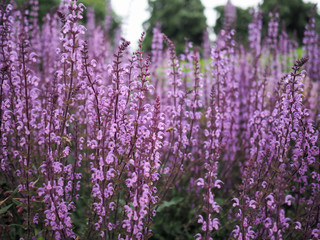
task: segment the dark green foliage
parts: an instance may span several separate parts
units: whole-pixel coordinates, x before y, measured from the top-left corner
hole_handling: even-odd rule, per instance
[[[301,0],[264,0],[260,7],[263,12],[263,23],[262,36],[264,37],[267,35],[268,23],[270,19],[269,13],[277,10],[279,14],[281,21],[279,26],[284,26],[286,31],[290,38],[296,37],[299,44],[301,45],[304,33],[305,26],[309,22],[310,14],[315,13],[316,20],[319,21],[320,17],[318,13],[313,11],[314,4],[310,3],[306,3]],[[237,11],[237,18],[235,23],[233,26],[237,32],[236,35],[236,39],[241,41],[245,45],[247,44],[248,34],[248,24],[251,22],[252,18],[250,14],[250,9],[243,9],[239,7],[236,7]],[[214,27],[214,31],[217,35],[223,27],[224,12],[225,6],[219,6],[214,9],[218,12],[219,16]]]
[[[79,2],[83,3],[87,8],[90,7],[91,7],[95,10],[95,14],[96,20],[101,22],[105,18],[106,14],[106,1],[104,0],[80,0]],[[84,16],[85,18],[85,13]],[[114,16],[114,13],[113,14]]]
[[[146,29],[146,38],[144,42],[146,48],[149,50],[151,49],[152,37],[152,31],[158,22],[161,24],[161,28],[163,33],[164,33],[176,44],[177,52],[180,53],[184,50],[184,39],[187,38],[191,41],[196,45],[201,45],[203,32],[206,28],[206,18],[204,14],[204,7],[200,0],[149,0],[149,4],[151,11],[151,15],[149,19],[144,23]]]
[[[61,0],[39,0],[39,10],[38,14],[40,23],[42,23],[42,19],[44,18],[46,14],[50,12],[54,7],[59,5],[60,1]],[[28,0],[16,0],[15,2],[17,5],[19,9],[29,8]]]
[[[94,9],[95,13],[95,19],[97,24],[102,24],[104,20],[107,13],[106,12],[106,1],[104,0],[79,0],[79,2],[83,3],[87,8],[91,7]],[[60,0],[39,0],[39,19],[42,24],[42,20],[48,12],[52,11],[52,9],[60,4]],[[112,25],[110,30],[111,32],[111,36],[114,36],[115,29],[119,28],[121,23],[121,21],[120,17],[116,15],[116,14],[113,10],[112,13]],[[22,5],[28,2],[25,0],[17,0],[18,7],[19,6],[24,6]],[[84,13],[84,22],[86,22],[86,9]]]
[[[106,10],[106,1],[104,0],[80,0],[78,1],[82,3],[88,8],[90,7],[94,9],[95,13],[95,18],[97,23],[101,23],[103,22],[105,18],[107,13]],[[120,22],[120,17],[116,15],[116,14],[113,10],[112,12],[112,25],[111,29],[113,32],[116,28],[120,27],[121,21]],[[84,17],[86,20],[86,11],[85,9]]]
[[[303,0],[264,0],[260,8],[264,11],[263,18],[263,26],[264,32],[266,32],[269,18],[268,13],[274,11],[276,8],[279,13],[280,20],[285,23],[286,31],[290,37],[294,36],[296,31],[296,36],[300,45],[302,43],[305,27],[309,20],[309,17],[312,12],[312,8],[313,8],[315,4],[303,2]],[[320,20],[319,14],[315,12],[315,16],[317,20]],[[281,22],[280,25],[281,27]]]
[[[185,190],[181,191],[173,191],[172,195],[169,201],[165,201],[157,210],[157,214],[154,220],[152,228],[153,232],[151,239],[156,240],[161,240],[172,239],[181,240],[194,239],[194,235],[200,231],[200,224],[197,224],[196,222],[198,211],[197,213],[198,208],[192,205],[193,200],[190,199],[190,195]]]
[[[83,3],[87,8],[85,9],[84,14],[84,22],[88,21],[87,20],[87,9],[91,7],[92,8],[94,9],[95,15],[95,20],[96,24],[101,25],[103,24],[106,16],[108,14],[106,10],[106,1],[104,0],[79,0],[79,2]],[[116,29],[118,29],[119,28],[121,24],[121,20],[120,18],[115,12],[111,10],[112,19],[112,23],[110,31],[111,40],[114,37]]]
[[[0,184],[0,233],[1,239],[19,239],[19,236],[21,236],[24,229],[25,229],[25,225],[23,219],[21,218],[22,214],[21,207],[24,206],[23,203],[19,202],[17,196],[18,191],[18,187],[15,189],[10,189],[6,182],[1,181]]]
[[[50,12],[50,11],[53,7],[58,6],[60,1],[58,0],[39,0],[39,18],[42,23],[43,16],[44,18],[46,14],[46,13]]]
[[[250,9],[243,9],[239,7],[236,7],[236,13],[237,17],[235,23],[230,26],[236,30],[236,32],[235,39],[241,42],[245,45],[247,44],[248,38],[248,24],[252,21],[252,17],[250,13]],[[219,16],[214,27],[214,31],[217,35],[222,28],[223,28],[224,20],[224,16],[225,6],[219,6],[214,9],[218,12]]]

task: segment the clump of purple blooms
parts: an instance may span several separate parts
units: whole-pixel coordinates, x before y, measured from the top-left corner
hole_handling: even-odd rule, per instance
[[[304,56],[297,60],[297,44],[279,26],[278,12],[272,13],[266,40],[262,39],[262,15],[260,11],[252,11],[253,20],[249,27],[249,50],[234,41],[235,30],[222,30],[215,44],[210,42],[206,32],[202,50],[186,40],[184,53],[177,56],[174,43],[162,32],[160,23],[153,31],[152,52],[143,52],[144,33],[142,33],[137,51],[130,53],[130,43],[116,34],[115,39],[110,39],[110,15],[106,18],[103,25],[95,25],[94,10],[88,9],[86,27],[82,23],[85,6],[75,0],[66,0],[45,16],[43,25],[38,24],[38,0],[30,0],[21,10],[14,2],[0,4],[0,235],[1,239],[90,239],[149,239],[153,234],[153,224],[162,205],[170,200],[172,191],[183,191],[197,213],[191,221],[197,228],[193,239],[208,240],[224,234],[223,239],[320,239],[320,157],[319,153],[320,93],[320,30],[312,16],[306,28],[303,44]]]

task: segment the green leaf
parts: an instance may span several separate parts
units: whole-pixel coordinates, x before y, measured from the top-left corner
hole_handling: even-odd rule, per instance
[[[12,202],[16,205],[20,205],[22,203],[20,202],[16,199],[12,199]]]
[[[172,200],[168,201],[164,201],[163,204],[162,204],[158,207],[157,212],[161,212],[164,208],[170,207],[176,205],[182,201],[184,199],[182,198],[173,198]]]
[[[3,214],[7,212],[13,204],[12,202],[11,204],[7,205],[7,206],[0,209],[0,214]]]
[[[19,188],[17,187],[12,193],[11,195],[12,197],[18,192]]]
[[[39,234],[40,230],[39,229],[35,229],[35,236],[37,236]],[[44,237],[40,236],[36,238],[38,239],[36,240],[45,240]]]
[[[13,227],[17,227],[21,228],[25,230],[27,230],[27,227],[24,226],[20,224],[12,224],[8,225],[12,228]]]

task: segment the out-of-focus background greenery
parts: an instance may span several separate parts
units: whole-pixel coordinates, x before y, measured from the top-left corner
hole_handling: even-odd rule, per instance
[[[201,45],[203,38],[203,32],[207,29],[206,18],[204,12],[204,7],[200,0],[148,0],[150,14],[150,18],[144,22],[144,27],[147,34],[144,44],[146,49],[150,49],[152,40],[152,30],[159,22],[163,32],[176,43],[177,50],[180,54],[184,48],[185,38],[187,38],[196,45]],[[286,31],[290,37],[295,37],[299,44],[302,44],[303,35],[305,26],[309,19],[314,4],[305,2],[302,0],[263,0],[260,7],[263,12],[263,28],[262,32],[264,36],[267,31],[267,27],[269,19],[268,13],[277,9],[281,20],[280,25],[285,27]],[[236,20],[232,26],[237,30],[236,39],[246,45],[248,36],[248,25],[252,19],[249,8],[243,9],[236,6]],[[102,22],[106,14],[106,4],[108,0],[79,0],[88,7],[94,7],[96,18],[97,23]],[[60,0],[40,0],[39,18],[42,19],[51,8],[59,4]],[[218,12],[218,18],[215,25],[212,29],[216,35],[223,28],[224,22],[224,18],[225,6],[219,6],[214,9]],[[113,24],[112,30],[121,25],[121,18],[112,10]],[[315,16],[318,21],[320,20],[319,14],[315,11]],[[24,2],[27,0],[17,0],[17,2]]]
[[[95,10],[96,20],[98,21],[102,21],[104,18],[106,14],[106,1],[104,0],[80,0],[77,2],[80,2],[84,4],[84,5],[88,7],[89,6],[94,8]],[[61,0],[39,0],[39,16],[41,20],[45,15],[48,11],[49,12],[52,7],[59,5],[60,1]],[[24,1],[26,0],[22,0]]]

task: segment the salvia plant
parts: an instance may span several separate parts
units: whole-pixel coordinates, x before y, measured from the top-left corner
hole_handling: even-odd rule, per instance
[[[226,28],[221,31],[216,42],[209,42],[208,33],[204,33],[203,46],[198,47],[186,40],[184,53],[177,55],[174,44],[162,31],[159,23],[153,31],[152,52],[143,52],[144,33],[142,33],[137,50],[131,54],[130,43],[121,37],[120,31],[116,31],[114,39],[110,39],[110,14],[102,24],[96,24],[93,9],[86,9],[87,25],[83,21],[85,6],[75,0],[66,0],[46,14],[41,27],[38,22],[38,0],[29,0],[23,5],[3,0],[0,4],[0,227],[0,239],[188,239],[235,239],[239,240],[260,239],[320,239],[320,157],[319,153],[320,91],[320,30],[311,12],[303,43],[303,56],[297,56],[298,43],[293,39],[289,39],[276,11],[271,13],[266,38],[262,38],[262,14],[260,10],[251,11],[253,21],[249,26],[248,49],[234,41],[235,30]],[[112,7],[107,3],[107,13]]]

